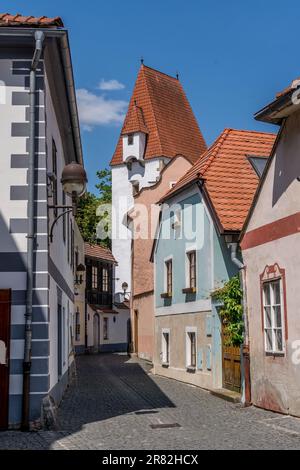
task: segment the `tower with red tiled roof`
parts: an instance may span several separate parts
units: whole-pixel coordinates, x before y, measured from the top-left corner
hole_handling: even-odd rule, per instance
[[[130,231],[127,226],[127,212],[134,206],[134,195],[144,188],[154,185],[159,180],[162,169],[174,158],[180,155],[187,159],[190,163],[194,163],[206,149],[206,145],[191,107],[179,80],[142,64],[140,68],[124,122],[116,148],[111,161],[112,173],[112,199],[114,211],[114,233],[112,247],[113,253],[118,262],[115,291],[122,292],[121,286],[125,281],[130,287],[131,283],[131,238]]]

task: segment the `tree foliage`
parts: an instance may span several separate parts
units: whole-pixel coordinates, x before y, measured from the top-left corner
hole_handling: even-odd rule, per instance
[[[239,276],[234,276],[221,288],[213,292],[212,296],[218,300],[222,301],[223,305],[219,311],[224,323],[224,332],[227,345],[240,346],[243,342],[244,323],[243,322],[243,310],[242,303],[243,293],[241,288]]]
[[[102,240],[101,241],[97,239],[96,228],[100,220],[100,216],[97,216],[97,209],[100,204],[106,204],[111,203],[112,198],[111,185],[111,169],[104,169],[97,172],[97,176],[99,181],[95,186],[99,193],[98,195],[88,192],[80,199],[78,206],[76,219],[80,231],[84,241],[92,243],[98,243],[105,246],[110,247],[110,239]]]

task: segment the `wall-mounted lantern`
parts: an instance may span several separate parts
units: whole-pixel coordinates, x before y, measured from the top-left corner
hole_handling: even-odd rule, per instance
[[[79,264],[76,269],[76,274],[75,281],[74,281],[76,286],[79,286],[83,284],[83,274],[86,270],[84,265],[83,264]]]
[[[58,220],[68,213],[72,212],[74,216],[76,216],[78,199],[85,193],[86,189],[87,180],[87,176],[85,170],[82,165],[75,162],[72,162],[64,167],[62,174],[61,182],[62,184],[64,193],[72,198],[72,206],[60,205],[49,205],[48,208],[56,211],[61,208],[64,211],[56,217],[52,224],[49,236],[51,244],[53,239],[53,231],[54,227]]]

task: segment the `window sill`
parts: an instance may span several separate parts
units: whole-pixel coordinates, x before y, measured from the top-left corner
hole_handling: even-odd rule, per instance
[[[196,367],[188,366],[186,369],[187,372],[193,374],[195,374],[196,370]]]
[[[186,288],[182,289],[182,293],[185,294],[195,294],[197,291],[197,289],[193,287],[194,288]]]
[[[161,363],[162,367],[167,369],[168,367],[169,369],[169,363],[162,363],[162,365]]]
[[[285,353],[283,352],[267,352],[265,353],[267,357],[274,357],[272,358],[281,357],[285,357]]]
[[[161,296],[162,299],[170,299],[172,298],[172,294],[168,293],[162,293]]]

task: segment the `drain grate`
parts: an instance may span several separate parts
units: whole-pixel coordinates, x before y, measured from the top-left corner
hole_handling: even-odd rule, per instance
[[[154,414],[159,413],[159,411],[155,410],[143,410],[135,412],[135,415],[141,415]]]
[[[153,429],[164,429],[177,428],[181,428],[181,425],[177,423],[171,423],[169,424],[152,424],[149,426]]]

